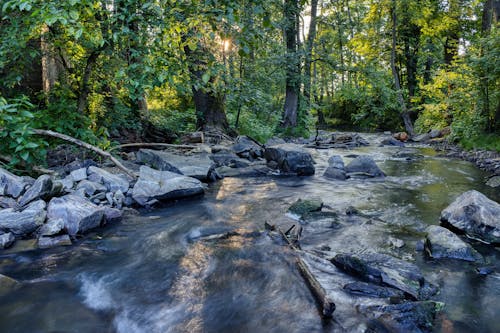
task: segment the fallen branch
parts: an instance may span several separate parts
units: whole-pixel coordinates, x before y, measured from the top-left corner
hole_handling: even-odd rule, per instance
[[[123,171],[130,176],[137,179],[137,174],[131,170],[127,168],[117,159],[108,152],[90,144],[67,135],[52,131],[49,130],[35,129],[30,130],[33,134],[47,136],[60,139],[74,144],[92,151],[102,156],[111,160],[116,166],[118,168]]]
[[[116,150],[120,150],[124,148],[149,147],[172,148],[187,149],[194,149],[198,148],[198,146],[192,145],[180,145],[176,144],[156,143],[127,143],[129,144],[124,144],[116,146],[110,149],[109,152]]]

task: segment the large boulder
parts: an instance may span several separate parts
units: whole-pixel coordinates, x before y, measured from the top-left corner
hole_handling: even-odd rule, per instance
[[[155,169],[162,171],[168,171],[195,178],[204,181],[215,181],[217,177],[215,170],[215,163],[209,158],[207,154],[198,154],[189,156],[173,154],[169,152],[146,149],[141,149],[136,155],[137,161],[141,162]]]
[[[429,256],[436,259],[449,258],[475,262],[474,261],[483,259],[481,255],[469,245],[463,241],[456,235],[447,229],[442,227],[433,225],[428,227],[426,230],[427,234],[425,242],[425,249]]]
[[[114,192],[120,190],[125,193],[129,188],[129,182],[126,175],[120,174],[113,174],[107,171],[91,165],[88,169],[88,174],[89,174],[88,178],[90,181],[102,183],[107,187],[108,191]]]
[[[263,156],[263,147],[253,140],[246,136],[239,136],[236,141],[236,143],[232,146],[232,150],[240,157],[252,160]]]
[[[342,254],[338,254],[330,260],[338,268],[358,277],[365,281],[375,283],[379,285],[391,287],[402,291],[411,298],[417,300],[423,300],[427,299],[438,290],[427,282],[417,266],[413,264],[385,254],[373,253],[364,253],[358,255]]]
[[[133,188],[132,195],[135,201],[141,205],[146,205],[149,201],[154,199],[159,200],[172,200],[196,195],[204,193],[204,188],[202,183],[197,179],[181,175],[180,174],[167,171],[158,171],[146,166],[141,166],[139,178]]]
[[[282,144],[280,145],[272,146],[265,149],[264,155],[269,165],[274,165],[280,170],[286,173],[292,173],[303,176],[313,175],[315,172],[314,161],[309,153],[301,150],[295,145],[291,144]]]
[[[325,171],[323,175],[325,178],[343,180],[347,179],[347,177],[343,160],[342,160],[341,156],[337,155],[334,155],[329,158],[328,162],[329,166],[328,167]]]
[[[6,195],[15,198],[17,198],[23,193],[26,186],[27,185],[22,177],[19,177],[1,168],[0,169],[0,195]]]
[[[500,204],[488,198],[480,192],[474,190],[470,190],[460,195],[456,200],[441,212],[441,224],[453,230],[464,233],[468,236],[488,243],[500,244]]]
[[[379,168],[375,162],[372,157],[365,155],[361,155],[353,159],[346,167],[346,172],[349,174],[365,176],[370,177],[385,177],[385,173]]]
[[[58,219],[64,221],[64,228],[69,235],[73,236],[77,234],[82,234],[93,228],[100,226],[104,216],[104,210],[100,207],[92,203],[86,199],[76,195],[69,194],[65,196],[57,198],[54,198],[49,202],[47,216],[50,224],[52,220],[56,220]]]
[[[41,175],[35,182],[24,194],[19,200],[19,205],[24,206],[29,203],[36,200],[41,199],[46,199],[50,197],[52,193],[53,185],[52,178],[48,175]]]
[[[11,208],[2,210],[0,212],[0,231],[13,233],[17,237],[22,237],[32,233],[40,227],[44,223],[47,214],[45,210],[47,204],[43,201],[40,200],[33,202],[20,211],[16,211]]]
[[[0,249],[4,249],[10,247],[15,241],[15,237],[12,233],[8,232],[0,235]]]

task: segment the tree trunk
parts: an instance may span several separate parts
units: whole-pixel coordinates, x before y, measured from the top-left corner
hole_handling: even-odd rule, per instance
[[[396,67],[396,41],[397,43],[396,34],[397,21],[396,6],[396,1],[392,0],[391,12],[392,20],[392,37],[391,58],[390,63],[397,95],[398,101],[400,105],[401,109],[401,115],[404,122],[405,128],[409,135],[413,137],[414,133],[413,125],[412,123],[405,103],[403,94],[401,90],[401,87],[397,68]]]
[[[297,37],[298,33],[297,24],[297,19],[299,11],[299,5],[298,0],[285,0],[284,5],[284,15],[285,19],[284,38],[286,42],[286,83],[285,98],[283,118],[281,126],[284,128],[293,128],[297,126],[300,80],[300,64],[297,49]]]
[[[79,96],[78,97],[77,111],[82,114],[86,111],[88,104],[88,96],[90,92],[90,87],[89,83],[92,72],[95,65],[100,54],[100,50],[96,50],[91,53],[87,59],[86,64],[83,75],[81,80]]]
[[[314,41],[316,37],[316,22],[317,12],[318,0],[311,0],[311,9],[310,24],[309,31],[306,43],[306,52],[304,66],[304,73],[305,77],[304,84],[304,97],[307,103],[311,103],[311,81],[312,83],[311,75],[312,53],[314,45]]]
[[[43,91],[48,94],[54,86],[59,77],[59,68],[56,61],[55,54],[54,50],[50,44],[47,39],[47,35],[49,30],[47,26],[42,26],[41,43],[41,47],[42,79]]]

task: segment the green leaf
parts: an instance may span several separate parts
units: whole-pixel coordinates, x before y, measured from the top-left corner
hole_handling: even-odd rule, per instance
[[[30,155],[28,151],[25,152],[20,155],[20,157],[25,161],[27,161],[29,159]]]
[[[211,77],[209,72],[205,72],[202,76],[202,80],[206,85],[209,82],[210,78]]]
[[[39,147],[39,145],[38,144],[33,142],[30,142],[26,144],[25,147],[25,148],[32,149]]]

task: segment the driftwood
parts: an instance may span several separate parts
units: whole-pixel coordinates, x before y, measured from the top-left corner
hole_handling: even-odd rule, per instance
[[[31,129],[32,134],[47,136],[60,139],[74,144],[92,151],[102,156],[111,160],[116,166],[118,168],[123,171],[130,176],[137,179],[137,174],[131,170],[127,168],[117,159],[108,152],[90,144],[67,135],[52,131],[48,130],[36,129]]]
[[[331,318],[334,311],[336,307],[334,302],[327,296],[326,292],[311,272],[308,267],[300,256],[297,256],[296,261],[297,265],[302,276],[306,281],[310,290],[313,294],[317,301],[321,311],[322,316],[325,318]],[[294,243],[282,230],[278,228],[278,232],[279,232],[281,236],[293,250],[299,252],[299,250]],[[288,230],[291,231],[292,227]]]
[[[129,144],[124,144],[116,146],[110,149],[109,151],[120,150],[124,148],[136,148],[149,147],[168,148],[189,149],[194,149],[198,148],[197,146],[193,145],[180,145],[176,144],[156,143],[127,143]]]

